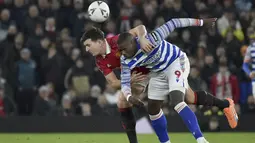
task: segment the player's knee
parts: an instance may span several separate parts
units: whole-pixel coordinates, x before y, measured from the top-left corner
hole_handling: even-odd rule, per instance
[[[118,108],[127,108],[131,107],[130,103],[128,103],[128,102],[123,94],[121,93],[118,97],[118,99],[117,104]]]
[[[162,101],[158,100],[153,100],[149,99],[148,102],[148,113],[151,115],[156,115],[160,112]]]
[[[191,104],[195,103],[195,98],[196,98],[193,91],[190,89],[188,89],[185,96],[185,102],[189,104]]]
[[[170,95],[170,99],[171,105],[175,107],[177,105],[182,102],[184,102],[184,93],[180,91],[176,90],[172,91],[168,94]]]

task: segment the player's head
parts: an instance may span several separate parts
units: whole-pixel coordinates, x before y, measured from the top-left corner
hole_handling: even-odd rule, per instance
[[[105,54],[105,41],[104,34],[99,28],[93,27],[89,29],[83,34],[83,35],[80,40],[82,47],[84,47],[87,49],[85,50],[89,52],[94,56],[101,55]]]
[[[130,33],[126,32],[121,34],[120,34],[117,42],[119,50],[121,53],[121,54],[127,58],[131,58],[136,54],[137,50],[136,45],[137,47],[135,39]]]

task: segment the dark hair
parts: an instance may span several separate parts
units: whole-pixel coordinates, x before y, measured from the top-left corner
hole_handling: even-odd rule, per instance
[[[80,40],[81,45],[83,45],[84,41],[88,40],[86,39],[91,39],[93,41],[100,40],[104,40],[104,35],[103,30],[102,32],[99,28],[93,27],[91,28],[85,32],[82,36]]]
[[[129,32],[125,32],[121,34],[120,34],[118,38],[117,44],[120,44],[124,42],[124,41],[131,40],[133,38],[132,34],[128,33]]]

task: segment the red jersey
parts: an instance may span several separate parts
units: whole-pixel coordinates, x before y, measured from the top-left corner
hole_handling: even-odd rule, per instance
[[[119,34],[115,36],[108,38],[106,38],[107,43],[106,48],[106,55],[102,56],[103,55],[96,56],[96,64],[97,66],[100,70],[105,76],[112,72],[115,68],[116,69],[120,68],[121,64],[120,63],[120,59],[121,53],[118,51],[117,42]],[[135,68],[133,71],[141,72],[145,74],[146,74],[150,71],[144,67],[138,67],[140,68]]]

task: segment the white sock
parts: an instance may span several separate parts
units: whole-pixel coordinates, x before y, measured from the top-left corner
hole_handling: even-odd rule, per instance
[[[165,142],[163,143],[172,143],[169,141]]]
[[[200,137],[197,139],[197,143],[205,143],[205,138],[204,137]]]

